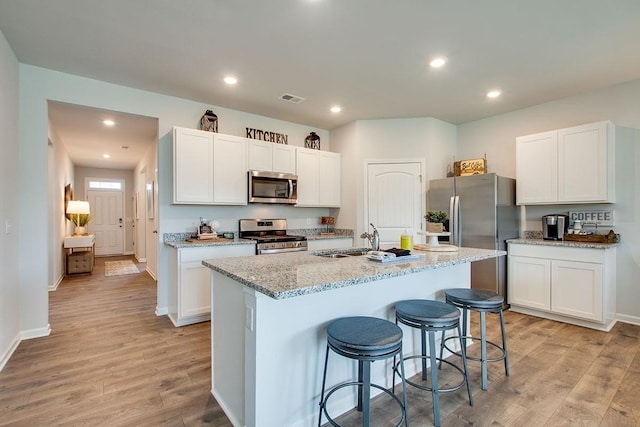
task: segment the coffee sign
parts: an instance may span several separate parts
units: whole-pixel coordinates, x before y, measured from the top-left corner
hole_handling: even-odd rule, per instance
[[[614,226],[614,218],[613,211],[577,211],[573,212],[569,212],[569,218],[572,223],[577,220],[581,221],[583,225]]]

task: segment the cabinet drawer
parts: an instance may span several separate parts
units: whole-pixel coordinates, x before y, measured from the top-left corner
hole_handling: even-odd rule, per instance
[[[508,255],[561,260],[596,263],[603,263],[605,249],[578,248],[570,247],[559,247],[542,245],[508,244]]]

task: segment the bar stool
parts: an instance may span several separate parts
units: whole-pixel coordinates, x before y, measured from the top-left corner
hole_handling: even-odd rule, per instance
[[[464,288],[453,288],[445,291],[446,301],[462,309],[463,315],[462,339],[467,340],[480,340],[481,344],[480,358],[467,355],[467,359],[481,361],[482,381],[482,390],[487,390],[487,363],[504,360],[505,370],[506,376],[509,376],[508,356],[503,311],[503,306],[504,298],[496,293],[489,291]],[[502,347],[486,339],[486,313],[498,313],[499,315],[502,339]],[[467,336],[467,311],[470,310],[480,312],[480,338]],[[487,358],[487,344],[488,344],[500,350],[501,356],[493,358]],[[454,337],[450,337],[441,342],[441,355],[444,348],[460,356],[460,354],[453,351],[447,346],[446,341]]]
[[[458,337],[462,336],[460,328],[460,311],[453,305],[431,300],[405,300],[395,304],[396,321],[413,328],[421,329],[421,355],[404,356],[404,360],[415,359],[421,359],[422,365],[422,379],[427,381],[427,358],[430,362],[431,382],[431,387],[415,383],[407,379],[408,384],[423,390],[431,391],[435,426],[440,426],[439,392],[451,392],[459,389],[466,383],[470,405],[473,405],[472,393],[467,371],[466,354],[462,339],[459,339],[461,348],[463,369],[447,360],[443,360],[442,353],[437,357],[437,349],[435,343],[435,333],[442,331],[444,337],[445,330],[458,329]],[[438,384],[438,376],[437,361],[443,362],[455,368],[462,376],[460,383],[448,388],[440,388]],[[429,340],[429,355],[426,350],[427,332]],[[394,384],[396,370],[394,356]]]
[[[327,347],[324,368],[318,425],[320,427],[323,411],[331,426],[339,426],[329,415],[326,408],[327,403],[332,394],[338,390],[350,386],[358,386],[357,410],[363,412],[363,426],[368,427],[370,423],[370,388],[375,387],[391,396],[401,408],[402,416],[396,427],[402,425],[409,426],[404,366],[400,364],[403,396],[403,402],[391,391],[379,385],[371,383],[371,362],[398,356],[402,357],[402,330],[392,322],[380,318],[359,316],[361,317],[346,317],[332,321],[327,328]],[[325,389],[329,354],[329,350],[333,350],[337,354],[358,361],[358,380],[340,384],[334,386],[325,394]]]

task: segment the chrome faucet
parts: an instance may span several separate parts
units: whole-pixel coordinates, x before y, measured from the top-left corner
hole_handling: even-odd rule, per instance
[[[373,233],[366,232],[362,233],[360,237],[364,239],[364,238],[368,239],[371,245],[373,251],[378,251],[379,249],[380,242],[379,233],[375,226],[371,223],[370,224],[373,228]]]

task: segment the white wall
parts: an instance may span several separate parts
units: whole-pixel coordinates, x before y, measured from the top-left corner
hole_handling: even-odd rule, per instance
[[[334,150],[342,154],[342,206],[338,220],[338,226],[352,228],[358,236],[368,229],[364,216],[364,169],[366,160],[394,159],[424,161],[426,166],[423,177],[425,189],[429,180],[446,176],[446,165],[450,163],[456,151],[456,126],[433,118],[416,118],[410,119],[362,120],[331,131],[331,140]],[[365,242],[356,239],[356,244],[365,244]]]
[[[53,129],[50,125],[48,129],[49,135],[49,163],[48,167],[49,177],[49,214],[50,227],[49,234],[50,238],[49,245],[51,252],[49,259],[49,290],[55,290],[64,276],[64,255],[62,244],[64,236],[73,233],[75,228],[72,222],[64,217],[64,189],[67,184],[71,184],[74,198],[81,198],[76,192],[73,164],[64,146]]]
[[[197,127],[200,118],[206,109],[211,109],[219,116],[219,132],[243,136],[245,127],[274,131],[289,135],[289,145],[303,146],[305,138],[312,129],[321,137],[323,150],[331,148],[328,131],[178,98],[125,87],[27,65],[19,64],[20,132],[20,216],[28,226],[21,236],[19,254],[21,298],[21,329],[46,334],[48,327],[47,273],[41,269],[33,269],[34,263],[46,265],[51,254],[45,238],[48,226],[47,186],[47,101],[52,100],[158,118],[159,136],[157,164],[147,164],[147,170],[152,167],[158,168],[159,198],[157,205],[158,213],[156,222],[158,233],[153,235],[158,245],[158,313],[166,312],[166,301],[168,252],[161,243],[162,233],[192,231],[200,216],[221,220],[224,228],[235,230],[240,217],[281,216],[290,219],[289,228],[299,228],[300,224],[316,225],[319,216],[328,214],[329,209],[298,209],[291,207],[204,207],[171,205],[171,131],[173,126]],[[8,84],[15,86],[16,80],[7,80]],[[12,140],[17,141],[17,131]]]
[[[18,140],[19,136],[18,119],[18,110],[19,94],[18,90],[19,72],[18,61],[2,33],[0,32],[0,88],[0,245],[0,371],[20,340],[20,293],[19,284],[18,253],[17,249],[20,229],[18,207],[20,191],[19,185],[18,156]],[[5,228],[8,221],[11,227],[8,234]]]
[[[515,138],[518,136],[604,120],[610,120],[617,126],[640,129],[640,79],[630,82],[578,95],[458,126],[458,159],[478,157],[480,153],[487,153],[489,171],[515,178]],[[618,272],[617,309],[619,319],[640,324],[640,287],[637,279],[640,275],[640,170],[640,138],[636,135],[626,143],[625,154],[618,153],[617,175],[618,203],[613,206],[616,219],[615,231],[622,235],[622,245],[618,248],[617,267]],[[543,214],[568,211],[572,206],[531,206],[526,208],[525,228],[535,230],[541,230],[540,218]],[[611,205],[596,205],[583,208],[611,209]]]

